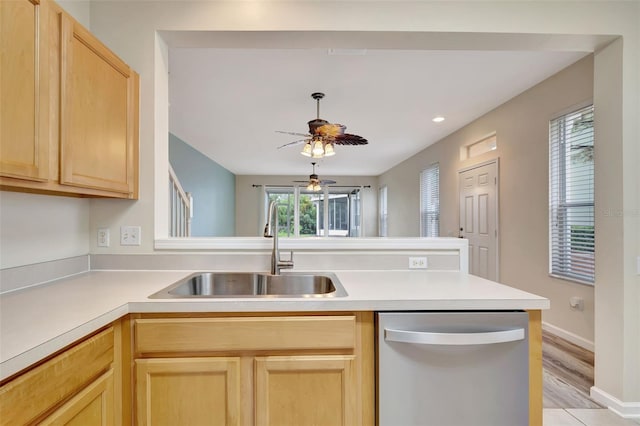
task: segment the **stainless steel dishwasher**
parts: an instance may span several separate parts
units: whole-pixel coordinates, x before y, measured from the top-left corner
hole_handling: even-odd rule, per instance
[[[378,328],[378,417],[380,426],[528,426],[529,381],[528,356],[528,314],[522,311],[504,312],[393,312],[377,314]]]

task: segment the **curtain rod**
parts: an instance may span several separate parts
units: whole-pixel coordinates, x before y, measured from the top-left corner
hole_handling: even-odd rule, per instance
[[[326,185],[330,188],[371,188],[371,185]],[[252,187],[256,188],[259,187],[269,187],[282,188],[295,187],[298,185],[272,185],[256,184],[252,184]],[[299,185],[299,187],[304,187],[304,185]]]

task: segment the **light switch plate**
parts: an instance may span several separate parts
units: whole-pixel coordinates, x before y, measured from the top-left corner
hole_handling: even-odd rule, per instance
[[[141,226],[123,226],[119,229],[121,229],[121,236],[120,234],[121,239],[120,244],[123,245],[130,245],[139,246],[141,239]]]

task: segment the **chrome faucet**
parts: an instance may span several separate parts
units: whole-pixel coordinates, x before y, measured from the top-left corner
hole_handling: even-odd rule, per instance
[[[271,275],[279,275],[281,269],[290,269],[294,267],[293,258],[293,251],[291,251],[291,256],[289,261],[280,260],[278,229],[277,201],[271,201],[269,205],[267,222],[264,231],[264,237],[269,238],[273,238],[273,244],[271,260]]]

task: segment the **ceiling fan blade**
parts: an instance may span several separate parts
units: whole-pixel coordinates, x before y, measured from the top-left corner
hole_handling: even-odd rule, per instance
[[[351,134],[343,134],[335,138],[334,144],[339,145],[363,145],[368,144],[368,141],[360,136]]]
[[[337,182],[333,180],[321,180],[320,183],[320,185],[327,185],[336,184]]]
[[[302,139],[300,140],[294,141],[280,146],[276,148],[279,149],[284,148],[290,146],[297,145],[303,143],[307,141],[307,139]]]
[[[309,180],[295,180],[291,182],[298,183],[309,183]]]
[[[295,132],[281,131],[275,131],[278,133],[286,134],[290,135],[306,137],[310,138],[312,136],[309,134]]]

